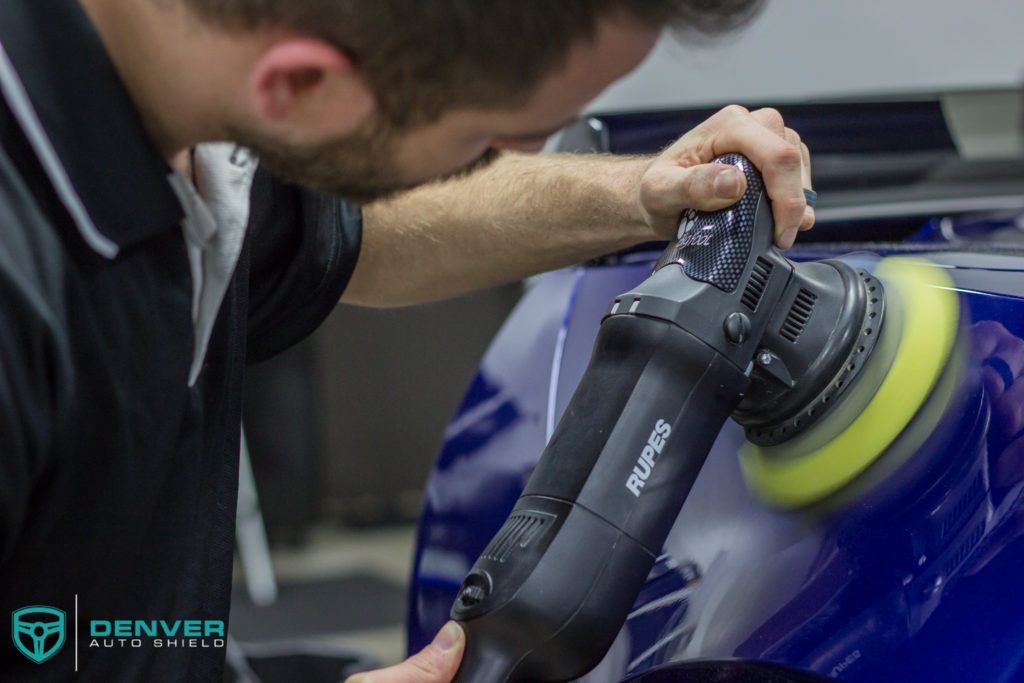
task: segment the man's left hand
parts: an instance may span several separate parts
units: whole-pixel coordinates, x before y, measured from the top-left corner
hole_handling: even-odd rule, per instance
[[[449,622],[438,634],[430,645],[400,664],[385,669],[357,674],[347,679],[346,683],[450,683],[458,670],[463,654],[466,640],[462,627],[454,622]]]
[[[680,214],[686,209],[713,211],[728,207],[740,199],[746,190],[746,177],[735,168],[708,163],[725,153],[739,153],[748,157],[763,175],[766,191],[772,202],[775,224],[775,241],[781,248],[793,246],[798,231],[810,229],[815,223],[814,209],[808,206],[803,190],[812,188],[809,150],[795,131],[787,127],[780,113],[770,107],[752,112],[738,105],[729,105],[685,135],[669,147],[648,166],[642,177],[638,199],[641,212],[648,224],[660,238],[674,239]]]

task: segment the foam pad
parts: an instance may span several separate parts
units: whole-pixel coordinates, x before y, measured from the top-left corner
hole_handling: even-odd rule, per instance
[[[950,358],[957,335],[959,320],[959,304],[951,279],[940,266],[927,261],[905,258],[891,258],[882,260],[874,273],[885,285],[887,312],[880,339],[864,372],[833,413],[798,438],[768,448],[747,443],[740,451],[741,468],[748,485],[761,498],[777,507],[794,508],[818,503],[850,483],[876,461],[907,427],[931,395]]]

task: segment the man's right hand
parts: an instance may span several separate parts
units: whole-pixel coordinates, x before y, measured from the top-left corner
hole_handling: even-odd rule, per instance
[[[732,152],[745,155],[761,172],[767,194],[772,201],[776,232],[775,241],[781,248],[788,249],[793,245],[798,231],[812,228],[815,221],[814,209],[808,206],[803,189],[812,189],[810,151],[795,131],[785,125],[782,115],[776,109],[766,108],[751,112],[736,104],[721,110],[674,142],[647,166],[640,181],[637,204],[646,222],[659,238],[675,240],[680,214],[685,210],[718,211],[736,203],[746,191],[746,179],[732,168],[710,163],[717,157]]]
[[[465,637],[462,627],[454,622],[449,622],[438,634],[430,645],[400,664],[385,669],[357,674],[347,679],[346,683],[450,683],[455,676],[462,658],[465,646]]]

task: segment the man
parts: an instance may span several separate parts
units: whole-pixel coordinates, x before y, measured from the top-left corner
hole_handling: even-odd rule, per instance
[[[644,60],[665,24],[706,31],[731,27],[750,16],[754,0],[561,0],[557,3],[465,0],[414,3],[393,0],[0,0],[0,453],[0,613],[12,612],[11,631],[0,653],[0,678],[129,681],[220,681],[230,589],[243,365],[278,352],[311,332],[339,299],[369,307],[406,305],[469,292],[649,240],[670,237],[683,208],[718,209],[734,203],[746,189],[741,174],[706,163],[723,152],[741,151],[763,169],[783,247],[815,220],[801,190],[810,184],[808,151],[776,112],[728,107],[655,158],[528,156],[601,90]],[[427,650],[396,668],[362,676],[361,681],[450,681],[461,655],[462,631],[451,624]],[[459,177],[399,195],[402,190],[453,174]],[[226,139],[254,151],[259,163],[235,145],[203,144]]]

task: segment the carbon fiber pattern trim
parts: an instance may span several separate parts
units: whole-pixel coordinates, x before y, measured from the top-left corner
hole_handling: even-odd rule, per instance
[[[756,211],[763,187],[763,182],[758,172],[746,158],[737,154],[729,154],[716,159],[714,163],[735,165],[743,171],[747,179],[747,192],[737,204],[726,210],[711,213],[688,210],[681,217],[675,253],[666,253],[659,262],[656,269],[672,262],[679,263],[689,278],[710,284],[726,292],[733,293],[739,284],[750,255]]]

